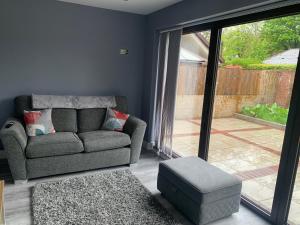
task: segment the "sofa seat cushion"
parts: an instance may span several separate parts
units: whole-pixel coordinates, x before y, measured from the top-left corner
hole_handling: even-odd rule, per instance
[[[87,132],[79,134],[79,136],[83,142],[84,146],[85,152],[91,152],[121,148],[127,146],[131,144],[130,136],[124,133],[114,131],[110,131],[98,130],[100,131],[95,131]]]
[[[56,132],[58,133],[46,135],[33,137],[32,137],[28,140],[28,144],[26,150],[26,156],[29,158],[36,158],[56,156],[74,154],[78,153],[83,151],[83,145],[81,141],[75,133],[69,132]]]

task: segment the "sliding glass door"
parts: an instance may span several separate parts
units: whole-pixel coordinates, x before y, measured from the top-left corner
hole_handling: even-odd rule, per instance
[[[289,224],[294,225],[299,225],[300,223],[300,174],[299,161],[298,163],[297,173],[296,177],[292,199],[290,209],[288,220]]]
[[[297,16],[292,16],[227,27],[222,29],[221,48],[221,55],[219,63],[213,109],[213,113],[208,154],[208,161],[221,169],[237,176],[243,181],[242,195],[259,207],[271,213],[279,165],[290,103],[291,95],[293,89],[295,73],[299,51],[300,42],[292,42],[298,39],[292,35],[297,32]],[[299,219],[298,214],[290,215],[291,221]],[[283,36],[289,40],[282,41]]]
[[[293,225],[300,224],[300,183],[299,167],[295,170],[298,154],[298,149],[300,134],[300,70],[298,61],[300,44],[300,20],[298,4],[268,11],[194,26],[183,29],[180,51],[180,59],[175,102],[172,141],[173,156],[177,157],[198,156],[227,172],[236,175],[243,181],[242,198],[243,203],[273,223],[282,225],[288,221]]]
[[[198,155],[202,109],[205,84],[209,49],[210,31],[201,31],[203,32],[198,32],[182,35],[180,51],[179,71],[178,73],[174,121],[173,128],[173,148],[174,154],[181,157],[194,156]]]

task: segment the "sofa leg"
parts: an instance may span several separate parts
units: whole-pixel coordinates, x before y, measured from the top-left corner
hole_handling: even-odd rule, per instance
[[[14,180],[14,184],[18,185],[27,184],[28,180],[27,179],[25,180]]]

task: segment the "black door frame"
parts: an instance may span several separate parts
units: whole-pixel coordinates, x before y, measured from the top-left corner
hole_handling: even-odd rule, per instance
[[[210,140],[211,126],[213,114],[214,101],[216,86],[218,66],[221,41],[221,36],[222,30],[216,27],[212,27],[211,30],[209,49],[208,61],[206,75],[203,104],[201,122],[200,134],[199,145],[198,156],[203,159],[207,160],[208,154],[208,148]],[[202,151],[199,150],[202,149]]]
[[[298,145],[300,134],[300,104],[295,104],[300,102],[300,60],[298,60],[289,112],[284,139],[277,180],[271,213],[259,206],[255,204],[244,196],[242,196],[242,203],[272,223],[280,225],[287,223],[289,210],[297,171],[299,156],[299,150]],[[207,23],[183,28],[183,34],[198,32],[207,30],[211,30],[209,53],[205,86],[199,143],[198,156],[206,160],[208,156],[210,135],[216,87],[218,63],[222,28],[247,23],[292,15],[300,13],[300,4],[293,5],[251,14]]]

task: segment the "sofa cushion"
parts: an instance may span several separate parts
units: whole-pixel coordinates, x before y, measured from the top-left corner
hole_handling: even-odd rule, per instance
[[[101,127],[105,118],[106,110],[106,108],[92,108],[90,109],[86,109],[78,110],[77,118],[78,122],[77,127],[78,127],[78,131],[79,133],[97,130],[99,130]],[[17,96],[14,101],[15,105],[15,116],[19,119],[23,121],[23,114],[24,110],[30,111],[33,110],[32,105],[32,96],[28,95],[25,95],[21,96]],[[128,113],[127,100],[128,99],[124,96],[115,96],[115,100],[117,105],[114,109],[124,113]],[[101,114],[99,118],[98,117],[99,122],[95,121],[96,116],[99,116],[99,112]],[[60,127],[56,127],[55,122],[54,123],[55,130],[56,129],[60,131]],[[61,131],[67,132],[66,128],[65,130]],[[56,117],[51,119],[56,120]],[[71,131],[74,132],[76,131]]]
[[[97,131],[87,132],[79,134],[79,136],[83,142],[84,146],[85,152],[93,152],[97,151],[114,149],[123,147],[127,146],[131,144],[130,136],[124,133],[113,131],[109,131],[99,130],[101,131]]]
[[[26,148],[26,156],[29,158],[35,158],[55,156],[73,154],[78,153],[83,151],[83,145],[81,141],[76,134],[75,134],[71,132],[58,132],[58,133],[40,136],[32,137],[29,138],[27,147]]]
[[[94,108],[92,109],[81,109],[77,111],[78,121],[78,132],[80,133],[93,131],[100,130],[101,127],[104,121],[106,113],[106,109],[100,108]]]
[[[56,133],[52,122],[52,109],[44,109],[46,110],[34,111],[24,111],[24,121],[26,125],[26,131],[28,136],[36,136],[50,134]]]
[[[126,122],[129,117],[129,114],[126,114],[113,109],[108,108],[106,114],[105,120],[102,127],[103,130],[118,131],[123,131],[123,128]]]
[[[56,132],[70,132],[77,133],[77,113],[75,109],[53,109],[52,112],[52,121]]]

